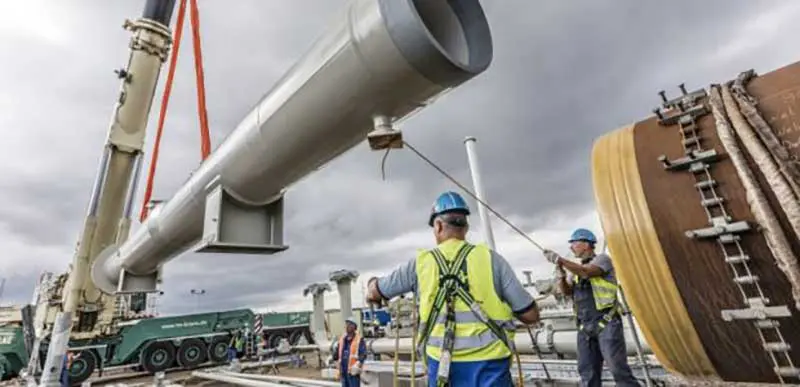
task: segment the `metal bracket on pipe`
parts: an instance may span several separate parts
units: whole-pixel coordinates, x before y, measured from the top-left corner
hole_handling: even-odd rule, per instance
[[[729,310],[721,310],[721,316],[724,321],[743,320],[765,320],[771,318],[791,317],[791,312],[787,306],[783,305],[782,306],[762,307],[752,307],[743,309]]]
[[[390,118],[382,115],[373,117],[374,130],[367,134],[367,140],[369,145],[372,150],[376,150],[399,149],[403,148],[403,143],[402,132],[393,128],[392,122]]]
[[[98,289],[108,294],[154,293],[159,291],[158,286],[161,282],[162,278],[162,268],[160,267],[154,272],[149,274],[139,275],[128,272],[124,267],[120,267],[112,264],[107,265],[112,261],[118,258],[120,253],[118,245],[114,244],[108,246],[98,254],[94,263],[91,268],[91,277]]]
[[[671,126],[687,115],[694,118],[708,114],[708,108],[703,104],[697,102],[701,99],[706,97],[707,93],[705,89],[701,89],[688,93],[683,83],[678,86],[680,88],[682,95],[672,99],[668,99],[664,90],[660,91],[659,95],[662,101],[662,105],[652,110],[658,118],[660,124],[664,126]]]
[[[209,184],[206,197],[202,240],[196,249],[197,252],[253,254],[272,254],[286,250],[289,247],[283,244],[283,195],[268,204],[260,204],[248,203],[238,198],[230,191],[216,178]]]
[[[658,157],[658,161],[662,163],[663,168],[669,171],[674,171],[689,170],[692,172],[699,172],[710,163],[718,161],[722,156],[713,149],[709,150],[703,151],[694,151],[686,156],[675,160],[669,160],[665,154]]]
[[[701,239],[719,237],[725,234],[735,234],[745,232],[750,230],[750,226],[747,221],[739,221],[734,223],[716,224],[714,226],[705,228],[685,231],[685,235],[689,238],[695,239],[696,238]]]
[[[120,270],[116,294],[152,293],[158,292],[158,286],[161,282],[161,276],[162,268],[159,268],[155,273],[144,275],[138,275],[127,272],[125,269]]]

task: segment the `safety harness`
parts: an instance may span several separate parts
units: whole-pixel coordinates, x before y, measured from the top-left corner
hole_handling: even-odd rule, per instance
[[[446,386],[449,378],[450,361],[455,340],[455,328],[456,324],[455,311],[456,297],[466,304],[479,321],[487,325],[490,330],[512,353],[516,353],[513,341],[509,341],[507,334],[497,323],[488,317],[479,304],[469,292],[467,273],[466,259],[476,246],[464,242],[452,264],[448,263],[443,253],[437,247],[430,251],[439,269],[439,288],[435,296],[431,311],[425,323],[419,342],[417,350],[420,356],[424,356],[428,340],[443,306],[447,304],[445,324],[445,330],[439,362],[439,369],[437,373],[437,383],[439,387]]]
[[[589,335],[592,336],[599,335],[604,329],[617,315],[621,315],[620,307],[621,306],[616,298],[611,306],[607,308],[606,312],[602,315],[600,320],[597,323],[597,330]],[[590,333],[584,331],[585,326],[582,322],[577,324],[578,330],[583,331],[588,334]],[[576,276],[575,284],[577,285],[582,280]],[[576,316],[578,315],[577,305],[573,306]],[[593,286],[588,279],[583,279],[589,283],[589,287]],[[594,290],[590,288],[590,290],[594,296]]]

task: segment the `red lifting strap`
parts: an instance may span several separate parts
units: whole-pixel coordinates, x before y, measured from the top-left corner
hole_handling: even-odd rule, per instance
[[[147,218],[148,212],[147,205],[151,199],[153,184],[165,119],[173,82],[181,40],[186,8],[186,0],[181,0],[174,35],[174,46],[170,61],[169,67],[161,104],[157,130],[147,180],[140,216],[140,223]],[[199,11],[196,0],[190,0],[191,9],[190,14],[193,37],[194,59],[197,87],[198,109],[201,137],[201,155],[203,161],[210,155],[210,138],[205,98],[204,75],[203,70],[199,18]]]

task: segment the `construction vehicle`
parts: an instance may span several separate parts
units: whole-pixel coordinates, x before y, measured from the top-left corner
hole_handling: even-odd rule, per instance
[[[0,306],[0,380],[6,380],[17,376],[24,367],[28,360],[29,354],[25,339],[22,308],[17,306]]]
[[[151,374],[176,367],[190,369],[205,364],[227,362],[226,352],[234,332],[260,332],[268,341],[265,349],[278,347],[281,339],[286,338],[290,344],[313,344],[309,327],[309,312],[295,312],[258,314],[249,309],[242,309],[205,313],[159,317],[146,313],[153,305],[143,305],[135,299],[136,295],[118,298],[116,328],[116,334],[96,339],[92,342],[72,342],[69,350],[77,355],[68,372],[73,383],[85,381],[96,371],[124,368],[146,371]],[[49,341],[46,337],[40,340],[37,356],[30,357],[31,351],[25,341],[22,307],[9,307],[0,311],[0,377],[7,379],[17,376],[24,367],[33,370],[42,365]],[[66,274],[54,277],[49,273],[42,274],[35,296],[37,316],[32,325],[39,334],[51,330],[55,310],[53,301],[62,291]],[[258,335],[247,335],[244,358],[258,357],[261,341]],[[254,326],[258,323],[263,326],[258,329]],[[29,364],[29,358],[36,363]]]
[[[286,339],[292,345],[298,345],[313,344],[314,342],[310,329],[311,311],[304,311],[302,312],[272,312],[261,314],[261,319],[263,326],[261,329],[264,343],[267,348],[277,348],[281,340]]]
[[[418,1],[356,0],[347,3],[348,10],[310,50],[199,167],[169,201],[153,203],[146,220],[129,237],[137,183],[141,169],[146,126],[162,64],[170,57],[172,37],[170,26],[175,0],[146,0],[142,18],[124,25],[132,33],[128,66],[117,71],[121,86],[74,258],[60,291],[43,313],[46,331],[37,338],[33,357],[46,354],[39,383],[56,386],[67,351],[79,352],[76,359],[114,364],[134,360],[134,350],[120,352],[126,337],[144,326],[158,325],[160,319],[140,319],[136,324],[123,322],[125,307],[146,304],[146,299],[159,291],[161,266],[194,246],[198,252],[275,254],[289,248],[283,242],[283,201],[287,187],[366,139],[373,150],[403,147],[402,134],[393,125],[431,103],[433,99],[484,72],[492,61],[492,46],[488,25],[478,0],[427,3]],[[128,339],[130,348],[169,342],[179,348],[185,343],[166,338],[146,343],[141,337]],[[79,360],[70,369],[75,384],[89,371],[72,372]],[[197,344],[198,336],[185,339]],[[197,335],[217,334],[212,330]],[[159,348],[161,355],[170,350]]]

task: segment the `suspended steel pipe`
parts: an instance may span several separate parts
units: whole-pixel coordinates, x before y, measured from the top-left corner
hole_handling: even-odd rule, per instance
[[[492,61],[493,51],[490,30],[479,0],[451,0],[446,2],[417,0],[351,0],[339,20],[251,111],[220,146],[191,176],[185,184],[123,244],[110,246],[102,253],[92,271],[92,280],[107,293],[155,290],[158,270],[161,266],[196,244],[205,252],[237,252],[270,254],[287,249],[282,240],[282,198],[286,188],[364,140],[374,126],[374,117],[387,117],[396,122],[429,103],[432,98],[460,85],[485,71]]]

